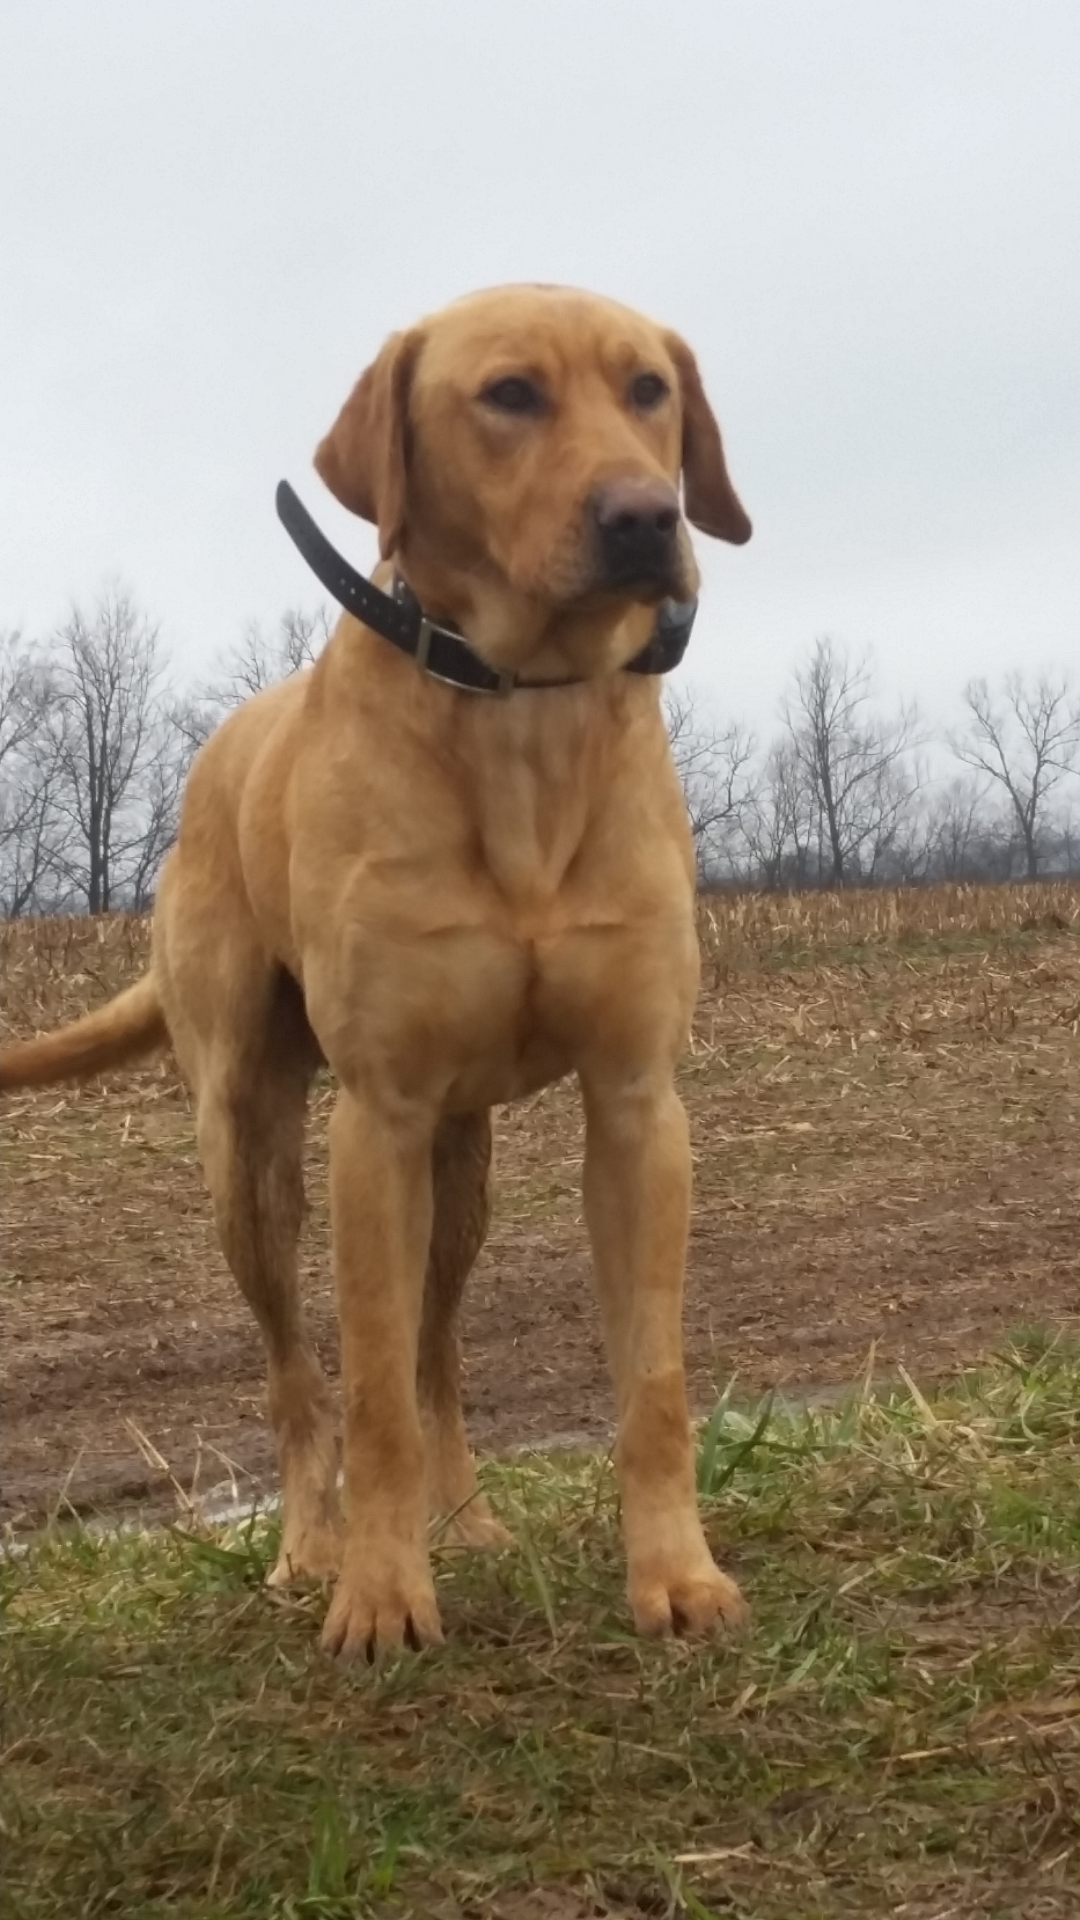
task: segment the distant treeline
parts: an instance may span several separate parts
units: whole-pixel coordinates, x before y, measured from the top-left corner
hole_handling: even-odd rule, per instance
[[[946,737],[933,734],[912,707],[882,713],[868,663],[828,638],[816,641],[790,677],[775,736],[763,742],[738,721],[717,719],[703,699],[684,689],[668,690],[667,709],[673,752],[686,796],[703,886],[777,890],[910,885],[940,881],[992,882],[1080,874],[1080,695],[1066,673],[1011,674],[995,688],[977,679],[964,688],[964,724]],[[175,832],[182,786],[193,754],[227,711],[250,694],[313,661],[333,624],[326,610],[286,613],[272,635],[253,624],[208,682],[178,694],[156,626],[127,593],[110,589],[87,615],[78,608],[45,640],[0,631],[0,915],[137,909],[150,902],[160,862]],[[929,772],[930,751],[951,761],[949,773]]]

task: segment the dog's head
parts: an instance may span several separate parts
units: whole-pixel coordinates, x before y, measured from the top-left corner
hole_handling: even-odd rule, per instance
[[[472,295],[389,341],[359,381],[315,455],[316,470],[340,502],[378,527],[382,556],[395,555],[428,610],[456,619],[497,664],[517,664],[565,627],[581,641],[588,628],[607,633],[635,607],[646,611],[664,598],[690,599],[699,581],[685,522],[726,541],[744,543],[752,529],[727,474],[720,434],[690,350],[679,337],[616,303],[566,289],[521,285]]]

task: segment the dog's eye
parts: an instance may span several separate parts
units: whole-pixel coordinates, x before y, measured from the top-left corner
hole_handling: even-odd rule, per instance
[[[485,404],[501,412],[521,415],[542,413],[545,406],[544,396],[534,382],[522,376],[508,376],[491,383],[482,390],[480,397]]]
[[[660,404],[668,395],[668,385],[662,377],[655,373],[643,373],[636,377],[630,387],[630,400],[635,407],[643,411],[651,410]]]

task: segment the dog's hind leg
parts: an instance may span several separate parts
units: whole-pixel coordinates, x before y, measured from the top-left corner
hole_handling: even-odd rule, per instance
[[[484,1241],[490,1213],[488,1174],[491,1154],[491,1128],[487,1112],[443,1118],[436,1131],[433,1148],[433,1223],[419,1337],[417,1385],[420,1415],[424,1431],[429,1515],[435,1524],[434,1545],[490,1547],[506,1544],[511,1539],[478,1489],[475,1466],[466,1435],[460,1399],[459,1311],[464,1286]]]
[[[302,1157],[307,1090],[319,1057],[296,984],[252,951],[238,964],[236,943],[229,942],[230,964],[220,981],[206,981],[226,944],[219,929],[219,938],[202,949],[202,993],[180,991],[186,983],[169,967],[169,1020],[179,1058],[196,1095],[198,1145],[224,1255],[259,1324],[267,1353],[270,1418],[276,1443],[283,1507],[280,1553],[269,1584],[279,1585],[299,1577],[327,1578],[336,1573],[340,1552],[336,1422],[329,1388],[305,1327],[298,1287],[297,1249],[304,1208]]]

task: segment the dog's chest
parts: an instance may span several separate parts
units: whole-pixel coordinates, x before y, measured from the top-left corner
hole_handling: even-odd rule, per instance
[[[581,1067],[591,1054],[651,1057],[678,1052],[697,980],[692,889],[681,798],[649,733],[619,770],[613,747],[590,731],[589,714],[572,689],[564,703],[498,707],[488,729],[462,735],[425,787],[420,772],[414,804],[364,815],[359,822],[345,809],[337,821],[335,858],[297,858],[294,898],[309,1014],[329,1060],[345,1081],[385,1077],[425,1100],[458,1111],[511,1101]]]
[[[581,760],[580,743],[568,734],[522,730],[507,737],[503,752],[474,768],[473,823],[479,861],[487,880],[511,911],[532,916],[554,902],[589,833],[590,789]]]
[[[683,1044],[697,985],[697,951],[691,902],[670,901],[636,923],[570,890],[554,896],[546,913],[537,904],[434,940],[429,955],[439,982],[440,1033],[432,1038],[433,1055],[441,1052],[447,1083],[446,1105],[460,1109],[507,1102],[525,1096],[600,1057],[628,1061],[640,1049],[643,1060],[668,1052],[673,1058]]]
[[[570,1072],[577,1064],[585,998],[584,983],[574,977],[573,934],[536,936],[491,928],[454,942],[454,960],[441,971],[444,986],[441,1049],[447,1080],[445,1103],[450,1109],[505,1103],[529,1094]]]

